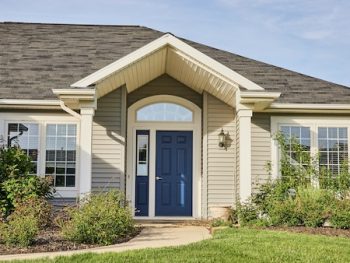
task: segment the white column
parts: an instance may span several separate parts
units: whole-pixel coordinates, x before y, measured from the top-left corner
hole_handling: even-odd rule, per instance
[[[80,126],[80,161],[79,192],[80,198],[87,194],[91,193],[92,169],[92,129],[94,112],[94,108],[88,107],[90,108],[81,108],[80,113],[81,117]]]
[[[237,115],[239,126],[239,141],[237,142],[239,146],[239,191],[240,201],[243,202],[247,200],[251,196],[252,190],[251,163],[251,125],[252,109],[241,109],[237,111]]]

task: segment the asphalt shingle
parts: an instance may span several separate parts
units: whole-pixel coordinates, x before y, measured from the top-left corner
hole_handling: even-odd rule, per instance
[[[0,23],[0,99],[52,99],[56,98],[50,89],[67,88],[71,84],[156,39],[165,33],[141,26],[72,25],[61,24],[14,23]],[[283,92],[277,102],[286,103],[332,103],[337,104],[350,103],[350,89],[346,87],[254,60],[221,50],[183,39],[185,42],[266,89],[268,91]]]

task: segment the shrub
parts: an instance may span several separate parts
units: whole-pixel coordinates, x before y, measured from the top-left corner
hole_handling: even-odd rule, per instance
[[[296,201],[298,207],[299,213],[304,225],[308,227],[318,227],[322,226],[329,217],[332,205],[335,200],[334,194],[331,192],[326,190],[313,188],[299,188],[297,192]]]
[[[350,227],[350,200],[346,199],[348,200],[337,200],[333,209],[332,208],[332,213],[330,218],[330,222],[332,226],[336,228],[349,229]]]
[[[16,215],[11,215],[11,219],[6,223],[1,223],[0,228],[0,232],[2,240],[6,245],[15,245],[23,247],[26,247],[32,244],[39,231],[37,218],[30,216],[23,216],[19,214],[14,214]]]
[[[257,206],[250,202],[246,202],[248,203],[240,204],[237,207],[238,221],[241,226],[243,226],[252,225],[256,223],[259,218],[259,211]]]
[[[17,204],[15,209],[13,213],[8,217],[10,221],[13,217],[19,216],[18,217],[22,216],[35,218],[37,221],[39,229],[43,229],[51,224],[51,217],[52,207],[45,198],[42,198],[32,197],[17,203]]]
[[[297,208],[297,203],[294,199],[290,198],[289,198],[282,201],[274,201],[270,204],[270,208],[268,212],[268,217],[271,224],[271,225],[280,226],[297,226],[302,224],[302,220]]]
[[[134,226],[131,211],[126,205],[126,202],[122,193],[116,191],[112,191],[107,193],[92,194],[85,200],[83,200],[83,205],[79,208],[70,208],[68,211],[70,218],[69,220],[60,223],[63,235],[69,240],[80,243],[98,244],[107,245],[115,243],[120,237],[124,237],[134,231]]]
[[[32,174],[32,167],[31,159],[18,147],[12,147],[8,148],[0,147],[0,213],[3,217],[7,217],[12,212],[16,205],[16,202],[20,202],[26,198],[37,197],[44,197],[48,198],[52,197],[51,180],[50,178],[42,178]]]

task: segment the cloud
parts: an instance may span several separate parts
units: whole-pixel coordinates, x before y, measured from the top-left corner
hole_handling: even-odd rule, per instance
[[[288,34],[298,38],[313,41],[345,41],[350,44],[350,35],[349,31],[350,25],[350,19],[349,15],[350,9],[350,1],[312,0],[232,0],[217,0],[219,4],[223,5],[229,8],[233,11],[242,15],[245,15],[254,20],[266,29],[272,32]]]

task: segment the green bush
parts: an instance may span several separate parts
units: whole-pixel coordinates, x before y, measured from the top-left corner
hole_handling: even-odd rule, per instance
[[[246,203],[237,205],[237,209],[238,221],[241,226],[244,226],[253,225],[258,221],[259,217],[259,210],[257,206],[250,202],[246,202]]]
[[[322,189],[310,188],[299,188],[297,192],[296,201],[298,207],[299,213],[304,225],[308,227],[320,227],[324,225],[325,221],[329,218],[332,207],[335,201],[335,197],[333,192]]]
[[[82,201],[83,205],[79,208],[69,208],[68,213],[71,218],[67,221],[60,222],[63,235],[69,240],[80,243],[97,244],[107,245],[115,243],[120,238],[126,236],[134,231],[134,225],[132,217],[131,210],[126,206],[126,202],[122,193],[116,191],[112,191],[107,193],[92,194],[87,199]]]
[[[21,201],[21,202],[17,203],[16,207],[14,211],[8,218],[10,220],[14,217],[19,216],[32,217],[36,219],[38,223],[38,228],[43,229],[51,224],[51,221],[52,205],[48,203],[48,201],[44,198],[32,197],[27,199]]]
[[[270,223],[275,226],[298,226],[302,224],[302,220],[298,210],[297,207],[297,203],[294,199],[290,198],[287,199],[282,201],[274,201],[271,205],[270,203],[270,208],[267,215]]]
[[[32,244],[39,231],[38,222],[37,218],[33,216],[23,216],[19,214],[11,215],[10,220],[6,223],[0,223],[0,231],[1,241],[7,245],[14,245],[24,247],[26,247]]]
[[[350,200],[346,199],[348,200],[337,200],[331,213],[330,222],[333,227],[338,228],[346,229],[350,229]]]
[[[9,147],[11,148],[0,147],[0,213],[3,217],[7,217],[14,209],[17,203],[27,198],[38,197],[44,197],[48,198],[52,197],[51,180],[50,178],[42,178],[32,174],[33,164],[32,166],[31,159],[18,147]]]

